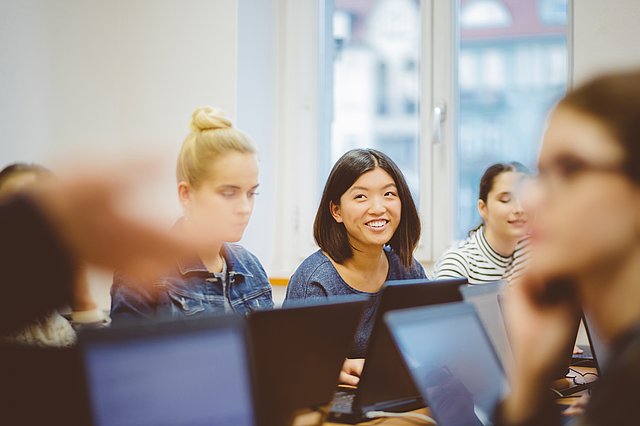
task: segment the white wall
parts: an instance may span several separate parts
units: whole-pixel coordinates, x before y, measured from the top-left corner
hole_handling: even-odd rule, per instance
[[[236,107],[237,0],[214,1],[204,0],[129,0],[109,1],[87,0],[0,0],[0,163],[0,167],[15,161],[37,161],[47,164],[88,152],[95,156],[106,151],[124,159],[134,152],[153,153],[168,160],[167,176],[173,179],[175,156],[186,133],[191,111],[197,105],[214,104],[227,111],[234,119]]]
[[[640,30],[638,24],[640,20],[640,0],[618,0],[614,1],[592,0],[573,0],[574,16],[574,68],[573,73],[574,83],[579,83],[599,73],[622,68],[640,67],[640,55],[638,49],[638,42],[640,38]]]
[[[280,238],[276,231],[277,192],[276,183],[281,154],[279,141],[278,114],[279,91],[277,74],[279,53],[278,44],[279,27],[278,0],[238,0],[237,56],[237,126],[248,134],[254,141],[258,150],[260,166],[260,185],[253,215],[242,242],[251,251],[260,259],[269,273],[274,272]]]
[[[75,149],[90,146],[111,150],[119,146],[118,61],[117,4],[110,2],[88,2],[80,0],[69,0],[53,2],[42,0],[7,1],[0,2],[0,167],[12,161],[34,161],[49,163],[52,159],[67,155]]]
[[[131,158],[134,153],[143,153],[158,163],[159,175],[155,178],[151,193],[141,194],[138,204],[156,212],[165,222],[173,220],[179,212],[175,190],[175,158],[188,127],[191,112],[196,105],[212,104],[222,108],[235,119],[237,94],[237,0],[112,0],[0,0],[0,168],[17,161],[39,162],[61,172],[65,163],[86,158],[101,159],[107,154],[117,160]],[[93,273],[91,279],[96,296],[107,306],[110,275]]]

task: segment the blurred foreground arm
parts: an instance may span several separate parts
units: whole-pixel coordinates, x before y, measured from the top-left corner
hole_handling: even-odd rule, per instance
[[[76,263],[82,261],[102,268],[117,268],[138,276],[150,275],[175,257],[184,244],[175,238],[150,226],[121,213],[118,208],[120,195],[126,184],[122,179],[84,176],[56,184],[28,195],[16,197],[0,204],[0,244],[2,255],[0,259],[2,294],[0,301],[0,333],[10,333],[52,309],[71,302],[75,280]]]
[[[511,380],[511,391],[500,408],[496,423],[500,425],[560,425],[560,412],[549,389],[554,378],[553,373],[566,356],[567,343],[575,340],[575,325],[579,320],[580,312],[577,301],[571,290],[571,285],[564,281],[550,281],[530,274],[508,289],[505,299],[505,313],[515,360],[515,370]]]

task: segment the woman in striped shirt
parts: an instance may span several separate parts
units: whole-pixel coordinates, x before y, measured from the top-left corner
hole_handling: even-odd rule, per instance
[[[470,232],[468,238],[443,254],[436,265],[436,278],[467,277],[470,284],[479,284],[501,280],[509,281],[521,274],[525,268],[528,255],[528,217],[521,204],[517,194],[517,187],[529,174],[528,168],[517,162],[494,164],[485,171],[480,182],[478,209],[482,219],[482,224]]]

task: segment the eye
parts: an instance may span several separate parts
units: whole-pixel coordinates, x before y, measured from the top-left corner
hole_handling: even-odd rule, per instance
[[[384,195],[385,197],[389,196],[391,197],[395,197],[398,195],[395,192],[391,191],[387,191]]]
[[[560,158],[557,162],[557,170],[560,176],[564,178],[570,178],[574,176],[584,169],[585,165],[583,161],[577,158],[573,157],[566,157]]]
[[[235,196],[236,195],[236,191],[234,190],[225,190],[221,192],[222,196],[226,198],[231,198]]]
[[[249,198],[253,198],[257,196],[258,194],[259,196],[259,193],[255,191],[251,191],[247,193]]]
[[[498,200],[502,203],[506,203],[505,204],[510,202],[512,200],[508,197],[503,197]]]
[[[364,194],[356,194],[354,197],[355,200],[362,200],[366,198]]]

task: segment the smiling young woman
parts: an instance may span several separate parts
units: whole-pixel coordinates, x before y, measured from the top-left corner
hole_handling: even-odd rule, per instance
[[[341,375],[341,381],[348,384],[357,384],[370,334],[380,289],[386,280],[426,278],[424,269],[412,256],[420,237],[420,220],[408,186],[402,173],[394,162],[387,155],[372,149],[356,149],[346,153],[335,164],[327,180],[314,223],[314,237],[320,249],[304,260],[290,279],[285,301],[285,305],[300,301],[325,298],[336,295],[366,295],[372,299],[361,321],[350,357],[360,359],[356,361],[347,360]]]
[[[482,218],[482,224],[470,232],[468,238],[443,254],[437,263],[435,268],[437,278],[467,277],[471,285],[504,280],[510,281],[523,273],[528,255],[528,232],[529,218],[519,199],[519,187],[529,173],[525,166],[516,162],[494,164],[487,169],[481,178],[478,203],[478,210]]]

